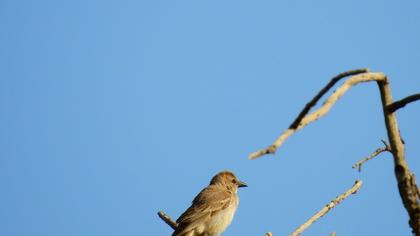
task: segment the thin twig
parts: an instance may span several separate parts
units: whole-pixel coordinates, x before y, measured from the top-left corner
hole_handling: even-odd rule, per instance
[[[299,125],[304,117],[305,117],[312,107],[316,105],[316,104],[324,94],[328,92],[340,79],[350,76],[368,72],[368,69],[364,68],[362,69],[357,69],[344,72],[339,74],[333,78],[331,80],[325,87],[321,89],[315,97],[309,102],[306,105],[299,114],[289,127],[288,131],[289,130],[297,130]],[[263,149],[257,152],[253,153],[249,156],[249,159],[254,159],[260,156],[268,154],[274,154],[277,148],[275,145],[271,145],[265,149]]]
[[[420,93],[418,93],[406,97],[400,100],[394,102],[389,105],[387,105],[387,111],[390,112],[394,112],[399,109],[403,107],[409,103],[419,100],[420,100]]]
[[[273,144],[266,148],[255,152],[250,154],[248,158],[251,159],[255,159],[264,155],[268,154],[273,153],[283,144],[285,140],[297,131],[301,129],[307,125],[315,121],[326,114],[331,108],[338,100],[342,96],[352,87],[360,83],[372,81],[382,81],[386,80],[386,76],[382,73],[362,73],[351,77],[344,82],[334,93],[329,96],[322,106],[313,112],[305,116],[300,122],[297,128],[293,129],[289,128],[281,134]]]
[[[298,236],[312,224],[317,220],[323,216],[336,206],[343,200],[352,194],[354,194],[359,190],[362,185],[362,181],[358,180],[357,180],[352,187],[345,192],[340,195],[329,203],[323,208],[319,211],[307,221],[296,229],[295,231],[290,234],[290,236]]]
[[[341,73],[333,78],[331,80],[324,88],[320,90],[316,96],[309,102],[306,105],[299,114],[298,116],[289,127],[289,129],[296,129],[302,120],[313,106],[317,105],[316,104],[324,94],[328,92],[339,80],[346,77],[368,72],[368,69],[364,68],[362,69],[356,69]]]
[[[375,150],[372,154],[365,158],[355,163],[352,167],[353,169],[357,168],[359,172],[361,172],[361,168],[364,163],[372,159],[377,156],[381,153],[385,151],[391,151],[389,144],[387,144],[385,140],[380,140],[384,143],[384,147],[379,148]]]
[[[353,169],[357,168],[359,172],[361,172],[361,168],[364,163],[372,159],[377,156],[381,153],[388,150],[387,149],[386,147],[382,147],[377,149],[371,154],[371,155],[359,161],[352,166]]]
[[[166,214],[162,211],[159,211],[158,214],[159,217],[167,224],[173,229],[176,230],[178,228],[178,224],[174,221],[171,218],[171,217]]]

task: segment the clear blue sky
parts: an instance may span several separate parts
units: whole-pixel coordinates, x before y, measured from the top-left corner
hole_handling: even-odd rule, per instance
[[[361,173],[351,169],[352,164],[381,146],[380,139],[386,138],[378,90],[374,83],[360,85],[349,91],[327,116],[291,137],[276,155],[253,161],[246,160],[249,153],[270,144],[287,127],[310,98],[334,75],[345,70],[366,67],[389,74],[394,98],[398,99],[420,91],[420,1],[249,1],[245,0],[221,1],[17,1],[1,0],[0,8],[0,235],[15,236],[170,235],[172,230],[155,215],[159,209],[176,218],[187,208],[193,198],[217,172],[226,169],[234,171],[250,187],[239,191],[241,202],[234,221],[224,235],[261,235],[270,230],[275,236],[286,235],[358,179],[365,181],[361,191],[348,199],[311,227],[304,235],[326,235],[335,230],[339,236],[370,235],[410,235],[407,216],[397,191],[391,155],[386,154],[366,164]],[[401,109],[398,114],[401,131],[407,145],[407,159],[414,173],[420,173],[419,137],[420,103]]]

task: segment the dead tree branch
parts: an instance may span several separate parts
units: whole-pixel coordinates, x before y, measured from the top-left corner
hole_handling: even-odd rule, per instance
[[[353,169],[357,168],[360,173],[361,169],[361,168],[364,163],[372,159],[377,156],[381,153],[385,151],[389,151],[390,153],[391,149],[390,146],[387,144],[385,140],[380,140],[384,143],[384,147],[379,148],[375,150],[372,154],[365,158],[355,163],[352,167]]]
[[[384,117],[386,127],[389,141],[394,161],[394,170],[400,195],[404,206],[409,215],[409,224],[412,229],[413,234],[420,236],[420,200],[418,192],[419,192],[418,188],[415,182],[415,177],[411,172],[405,159],[405,148],[400,135],[395,112],[391,112],[388,110],[388,106],[393,103],[388,79],[377,81],[377,83],[380,91]]]
[[[176,230],[178,228],[178,224],[174,221],[171,218],[171,217],[166,214],[162,211],[159,211],[158,214],[159,217],[167,224],[173,229]]]
[[[343,78],[350,76],[368,72],[368,69],[355,69],[357,70],[352,70],[342,73],[341,73],[333,78],[324,88],[320,90],[316,96],[309,102],[306,105],[295,120],[292,123],[289,127],[289,129],[296,129],[301,122],[302,120],[310,110],[313,106],[314,107],[324,94],[328,92],[337,82]]]
[[[338,100],[342,96],[352,87],[357,84],[365,82],[374,81],[381,81],[387,79],[383,73],[362,73],[351,77],[345,81],[343,85],[342,85],[326,100],[322,106],[313,112],[304,116],[296,127],[297,128],[293,128],[295,122],[285,131],[278,138],[273,144],[266,148],[255,152],[249,155],[249,159],[255,159],[264,155],[268,154],[273,153],[283,144],[285,140],[297,131],[301,129],[307,125],[315,121],[326,114],[331,108]],[[305,111],[310,109],[304,109],[301,113],[302,115],[304,110]],[[314,102],[310,103],[307,104],[314,104]],[[323,90],[328,87],[327,85]],[[322,94],[321,92],[318,94]]]
[[[402,106],[418,99],[416,94],[393,104],[389,83],[387,77],[382,73],[363,73],[352,76],[348,79],[331,95],[327,99],[322,106],[313,112],[304,116],[296,127],[291,126],[279,136],[277,140],[270,146],[266,148],[250,154],[248,159],[254,159],[270,153],[274,153],[284,142],[284,141],[298,130],[315,121],[326,114],[338,100],[342,96],[353,86],[360,83],[372,81],[376,81],[378,85],[380,92],[386,129],[394,162],[394,170],[400,195],[404,206],[410,218],[409,223],[413,233],[417,236],[420,236],[420,198],[419,190],[416,184],[415,177],[411,172],[405,159],[405,148],[399,132],[395,111]],[[302,111],[309,111],[309,109],[305,109]]]
[[[396,101],[391,104],[387,106],[387,111],[392,113],[410,103],[415,101],[420,100],[420,93],[416,94],[414,94],[406,97],[403,99]]]
[[[329,203],[319,211],[307,221],[296,229],[295,231],[290,234],[290,236],[297,236],[299,235],[311,225],[316,221],[327,213],[333,208],[336,206],[343,200],[352,194],[356,193],[360,188],[362,185],[362,181],[359,180],[355,182],[355,183],[352,187],[345,192],[340,195]]]

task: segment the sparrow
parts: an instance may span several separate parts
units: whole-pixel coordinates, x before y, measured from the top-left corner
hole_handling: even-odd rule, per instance
[[[231,171],[222,171],[217,174],[211,179],[210,184],[197,195],[192,202],[192,204],[176,221],[178,225],[172,236],[219,236],[230,224],[238,206],[239,200],[237,192],[239,187],[247,187],[246,183],[240,181]]]

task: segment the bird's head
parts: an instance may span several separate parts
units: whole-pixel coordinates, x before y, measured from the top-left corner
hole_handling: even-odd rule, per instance
[[[223,171],[221,172],[220,172],[213,177],[210,183],[210,185],[215,184],[221,184],[230,187],[238,188],[243,187],[247,187],[247,184],[239,180],[232,172],[228,171]]]

